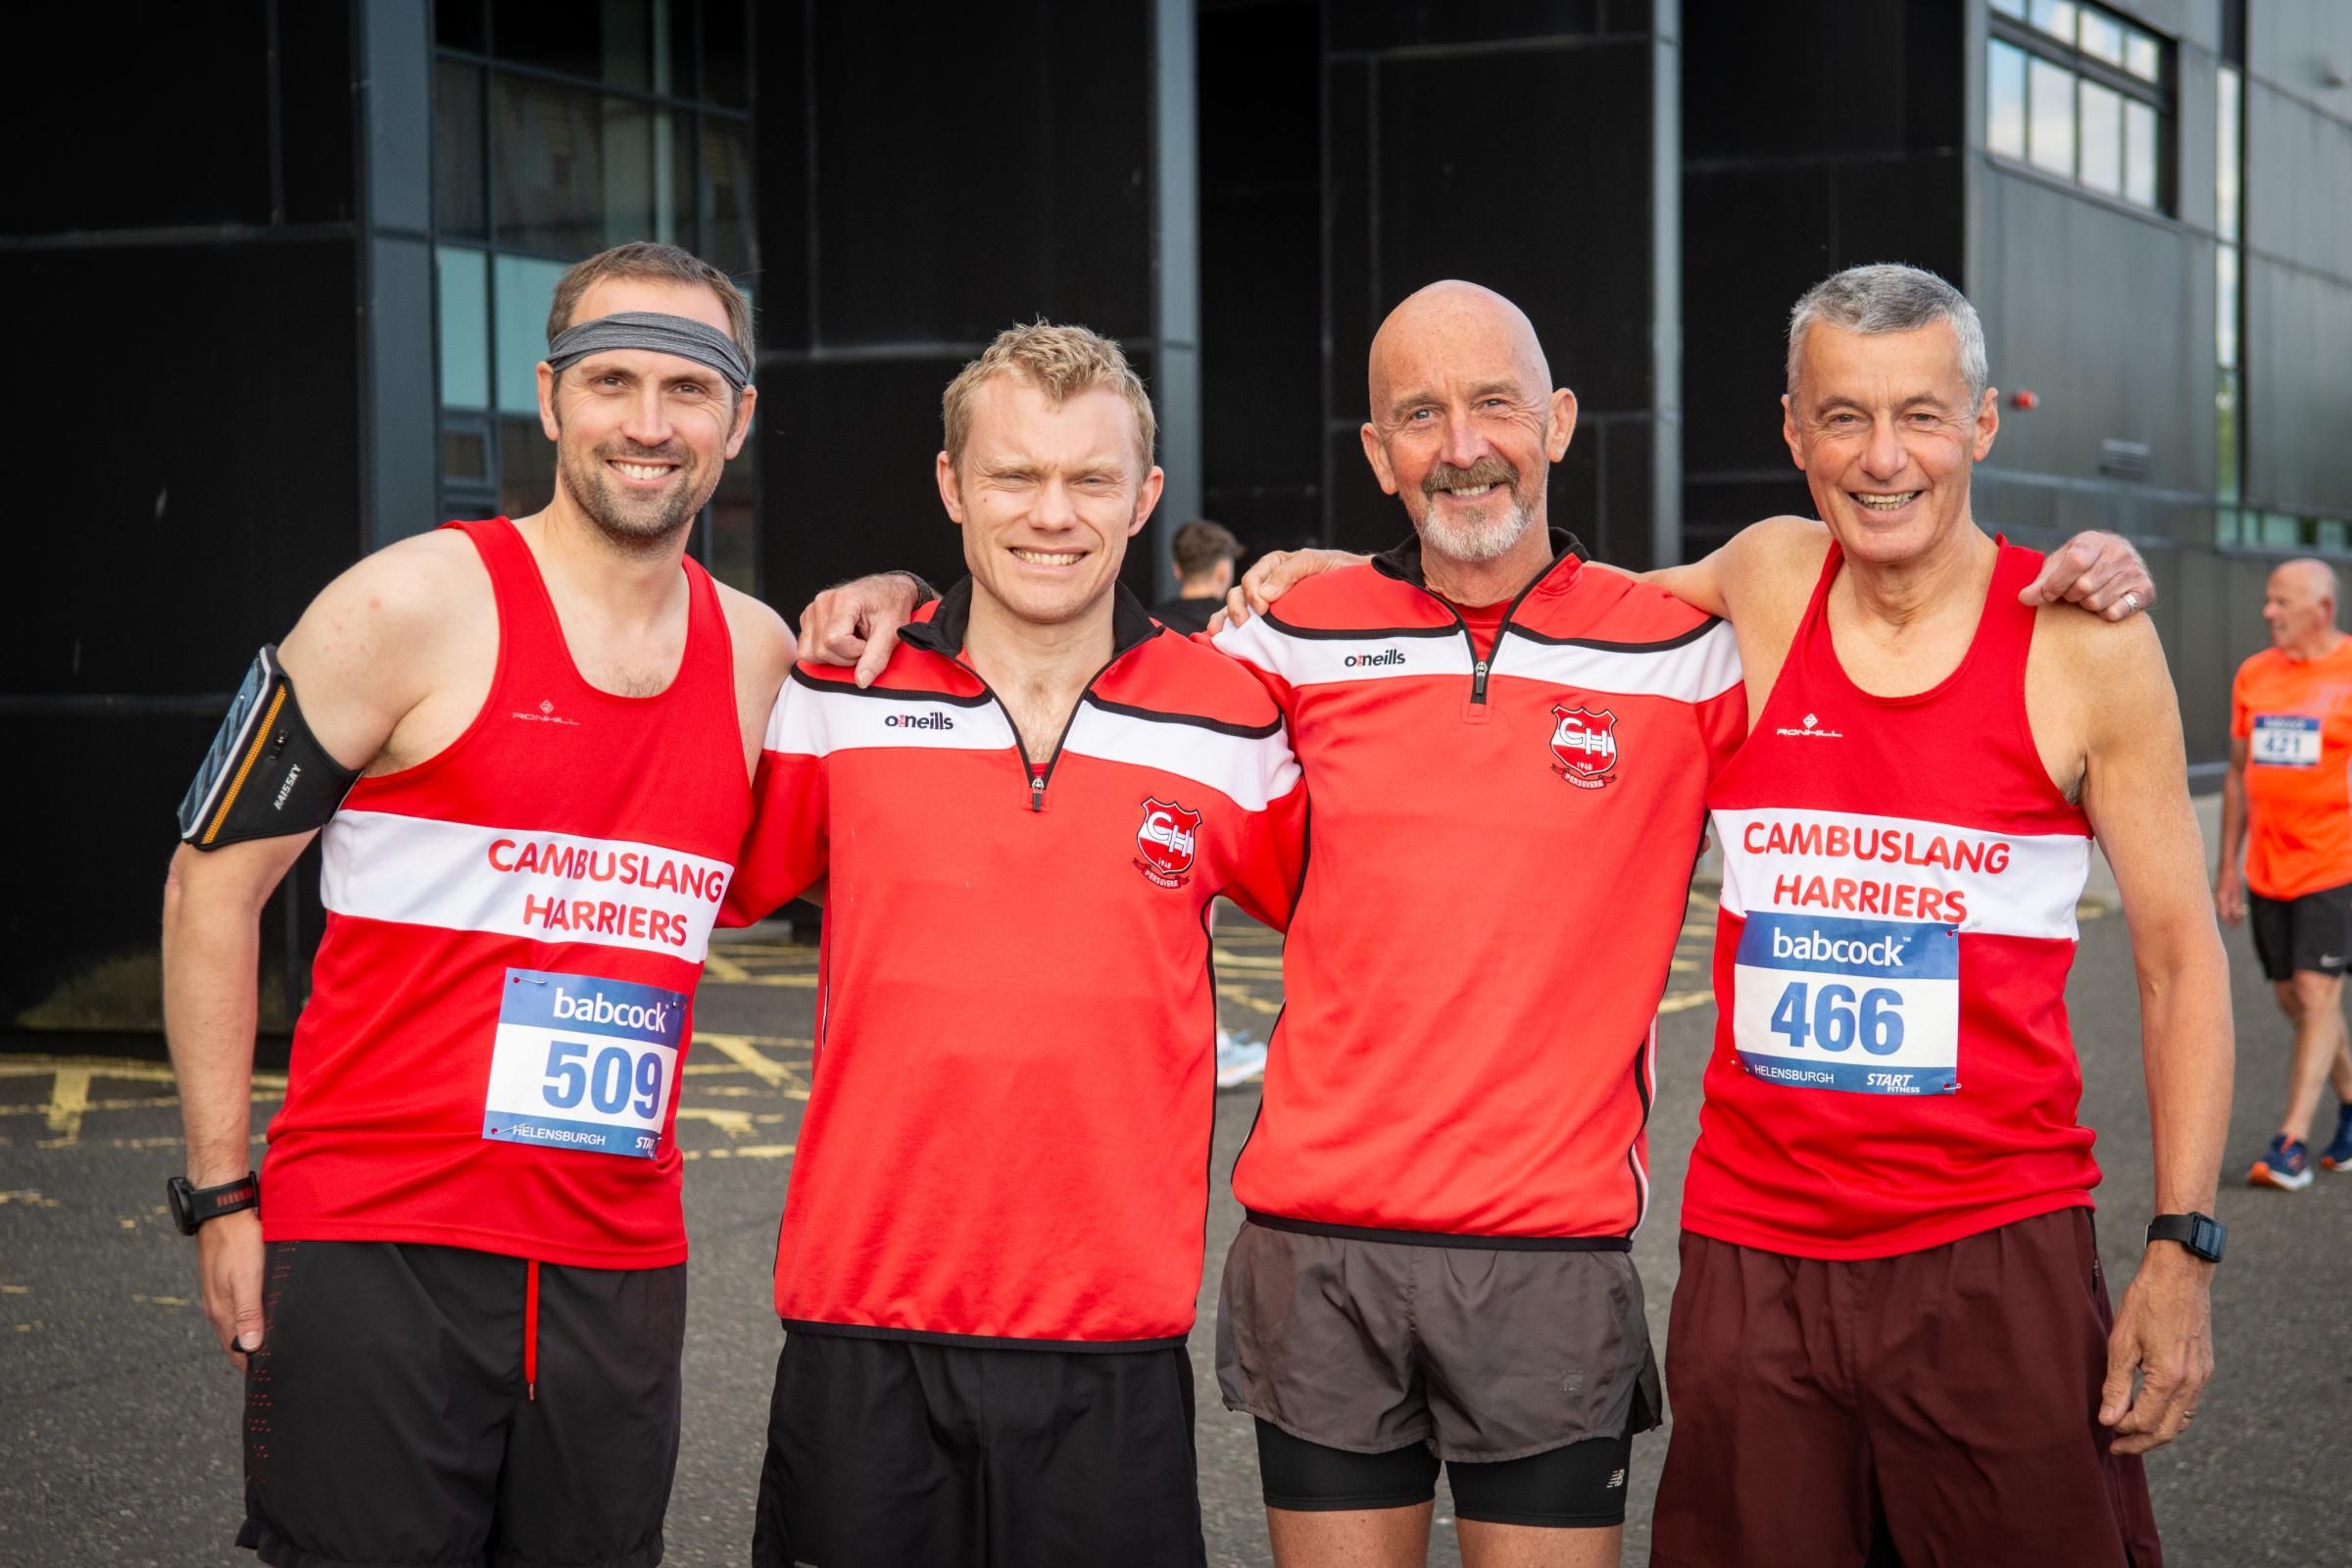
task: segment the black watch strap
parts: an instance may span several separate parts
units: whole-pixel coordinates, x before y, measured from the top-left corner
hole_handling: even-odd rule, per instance
[[[2168,1241],[2179,1243],[2193,1254],[2209,1261],[2220,1262],[2224,1252],[2227,1228],[2208,1214],[2186,1213],[2157,1215],[2146,1228],[2145,1242]]]
[[[184,1176],[172,1176],[167,1183],[168,1200],[173,1220],[183,1235],[193,1235],[207,1221],[249,1208],[258,1208],[260,1200],[259,1173],[250,1172],[234,1181],[204,1189],[195,1189]]]

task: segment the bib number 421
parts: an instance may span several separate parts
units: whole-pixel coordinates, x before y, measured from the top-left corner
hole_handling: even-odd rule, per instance
[[[1884,987],[1864,988],[1857,997],[1855,988],[1835,982],[1817,984],[1797,979],[1788,983],[1769,1017],[1772,1031],[1785,1037],[1792,1051],[1803,1051],[1808,1045],[1832,1053],[1843,1053],[1858,1044],[1870,1054],[1885,1056],[1900,1053],[1905,1035],[1901,992]]]

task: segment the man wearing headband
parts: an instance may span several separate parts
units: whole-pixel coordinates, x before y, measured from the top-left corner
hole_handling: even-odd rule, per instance
[[[776,616],[684,557],[691,525],[745,439],[755,406],[749,306],[724,274],[675,247],[632,243],[573,266],[558,285],[538,385],[543,430],[558,447],[556,494],[537,515],[458,523],[378,551],[327,586],[277,649],[266,649],[180,809],[183,837],[167,885],[164,941],[168,1030],[182,1093],[189,1163],[170,1194],[182,1227],[197,1235],[202,1298],[222,1348],[246,1376],[244,1544],[277,1566],[514,1562],[629,1568],[656,1563],[677,1446],[686,1248],[672,1125],[693,988],[751,811],[750,773],[793,640]],[[259,908],[321,829],[326,928],[261,1172],[247,1169]]]

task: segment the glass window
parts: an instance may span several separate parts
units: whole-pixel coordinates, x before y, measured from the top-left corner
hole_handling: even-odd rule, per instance
[[[2076,41],[2078,6],[2074,0],[2031,0],[2031,21],[2034,26],[2071,45]]]
[[[434,192],[436,224],[441,234],[472,238],[488,237],[483,143],[483,82],[480,68],[445,59],[437,61],[434,103]]]
[[[2132,203],[2153,209],[2160,205],[2157,139],[2158,120],[2153,108],[2136,101],[2125,101],[2124,105],[2125,142],[2124,194]]]
[[[556,446],[547,437],[534,413],[529,419],[504,418],[498,421],[499,474],[498,507],[508,516],[531,515],[548,505],[555,491]]]
[[[679,239],[682,190],[676,177],[677,140],[674,111],[529,79],[500,75],[495,87],[499,238],[502,244],[554,256],[579,257],[633,238]]]
[[[2225,368],[2235,368],[2237,362],[2237,319],[2239,312],[2239,287],[2238,251],[2232,246],[2221,246],[2216,251],[2216,344],[2217,365]]]
[[[2132,74],[2150,82],[2159,80],[2161,56],[2157,40],[2151,35],[2134,31],[2127,38],[2125,67]]]
[[[747,27],[748,7],[744,0],[704,0],[702,11],[702,61],[708,97],[713,102],[735,108],[749,107],[750,42]],[[770,25],[788,25],[784,18],[779,17]]]
[[[498,412],[537,418],[536,366],[546,353],[546,327],[556,285],[566,264],[503,254],[495,258],[492,270],[496,313],[496,379]]]
[[[2109,195],[2122,195],[2124,187],[2124,150],[2123,100],[2120,94],[2087,79],[2080,82],[2080,181],[2084,187]]]
[[[2036,58],[2029,62],[2030,161],[2036,167],[2071,178],[2075,171],[2075,76],[2065,70]]]
[[[576,0],[568,4],[501,4],[496,9],[493,31],[495,52],[501,58],[615,86],[644,89],[650,85],[651,30],[648,0]]]
[[[2079,25],[2079,47],[2084,54],[2119,67],[2125,64],[2125,27],[2119,21],[2102,13],[2086,9],[2081,12]]]
[[[2026,115],[2025,102],[2026,55],[2018,47],[1996,39],[1988,45],[1987,81],[1987,145],[1995,152],[2022,159],[2026,151]]]
[[[1995,12],[2022,20],[2028,16],[2026,0],[1991,0],[1991,9]]]
[[[714,119],[706,121],[703,138],[703,172],[707,187],[707,220],[703,255],[715,266],[734,275],[759,270],[757,230],[753,220],[754,189],[749,127],[741,122]]]
[[[488,259],[483,252],[445,244],[436,249],[441,401],[445,407],[479,410],[489,406],[490,368],[488,304]]]
[[[2225,67],[2218,72],[2217,90],[2216,187],[2218,235],[2227,242],[2239,239],[2241,157],[2239,147],[2240,120],[2240,79],[2237,71]]]
[[[435,0],[435,41],[439,47],[460,49],[477,53],[485,52],[487,42],[486,16],[487,0]]]

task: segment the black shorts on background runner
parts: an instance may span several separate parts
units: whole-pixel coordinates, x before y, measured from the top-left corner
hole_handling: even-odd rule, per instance
[[[1199,1507],[1191,1366],[1183,1347],[1112,1351],[987,1348],[794,1331],[779,1356],[752,1554],[756,1568],[1198,1568],[1206,1563]]]
[[[264,1296],[266,1344],[248,1358],[245,1432],[247,1520],[237,1539],[274,1568],[361,1568],[429,1564],[439,1568],[648,1568],[663,1556],[662,1528],[677,1455],[686,1267],[612,1270],[538,1265],[535,1398],[523,1380],[530,1266],[523,1259],[460,1248],[399,1243],[280,1242],[268,1247]]]
[[[2275,900],[2247,890],[2247,920],[2265,976],[2275,983],[2288,981],[2297,970],[2332,975],[2343,975],[2352,956],[2352,885],[2343,885],[2285,900]]]

